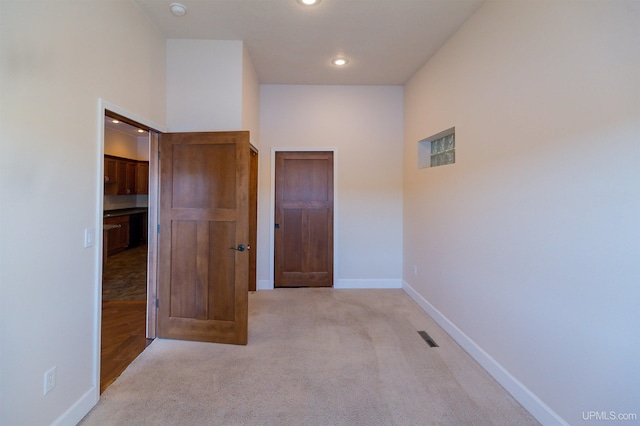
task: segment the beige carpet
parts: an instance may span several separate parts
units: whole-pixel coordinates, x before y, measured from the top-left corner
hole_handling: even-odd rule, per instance
[[[82,422],[83,426],[104,425],[533,425],[538,423],[401,290],[280,289],[249,294],[249,343],[246,347],[159,339],[152,343],[102,396],[101,400]],[[432,348],[418,335],[417,330],[426,330],[440,347]]]

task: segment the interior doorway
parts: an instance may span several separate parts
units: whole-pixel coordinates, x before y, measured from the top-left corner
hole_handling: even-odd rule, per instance
[[[157,133],[151,128],[105,108],[102,151],[104,159],[102,276],[101,294],[100,389],[101,394],[147,346],[155,336],[155,266],[157,262],[157,237],[152,231],[157,221],[157,155],[150,155],[157,151]]]
[[[144,119],[138,118],[116,106],[101,99],[100,103],[102,131],[104,135],[106,121],[114,119],[148,132],[148,168],[142,168],[148,173],[147,190],[148,199],[145,232],[147,239],[147,283],[146,300],[127,313],[121,307],[115,310],[120,319],[116,321],[116,325],[105,323],[105,318],[111,313],[102,309],[102,295],[96,298],[96,322],[102,326],[101,338],[97,342],[97,356],[94,373],[95,382],[101,393],[120,373],[117,369],[102,365],[100,357],[101,347],[111,328],[123,327],[125,323],[130,324],[134,316],[140,319],[136,324],[136,339],[144,338],[144,348],[156,337],[158,317],[158,288],[159,230],[160,174],[160,156],[159,143],[161,128]],[[250,172],[248,173],[250,188],[249,204],[252,206],[250,210],[249,239],[251,248],[248,272],[248,287],[255,291],[256,281],[257,206],[258,163],[258,150],[250,144]],[[104,244],[103,261],[109,261],[108,236]],[[127,357],[122,355],[122,371],[137,355]],[[105,185],[111,195],[117,185],[112,183]],[[119,343],[123,348],[134,342],[132,338]],[[106,377],[101,381],[102,373],[113,374],[113,380]],[[100,155],[105,154],[104,138],[100,147]],[[127,179],[127,171],[123,177],[116,177],[115,182]],[[109,165],[104,162],[104,174],[109,173]],[[104,213],[103,209],[105,205],[104,200],[99,206],[100,213]],[[146,326],[146,333],[141,332],[140,323]],[[129,166],[129,172],[137,179],[133,171],[133,167]],[[102,287],[100,280],[98,289],[101,294]],[[124,232],[125,226],[120,226],[120,232]],[[113,175],[118,174],[117,165]],[[124,189],[132,190],[129,185]]]

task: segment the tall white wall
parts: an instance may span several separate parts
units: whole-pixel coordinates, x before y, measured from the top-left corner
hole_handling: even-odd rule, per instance
[[[258,148],[259,144],[259,136],[260,86],[258,77],[247,48],[243,46],[243,54],[242,67],[243,71],[242,78],[242,121],[241,126],[243,130],[249,130],[251,143]]]
[[[165,120],[165,39],[132,2],[112,0],[84,2],[63,1],[0,2],[0,349],[0,425],[15,425],[76,424],[98,399],[99,385],[94,379],[94,362],[97,358],[96,300],[99,265],[96,247],[84,248],[84,228],[99,229],[103,220],[99,207],[102,191],[98,97],[162,125]],[[43,397],[43,373],[55,365],[57,369],[56,388]]]
[[[402,250],[402,87],[262,85],[260,95],[260,155],[258,263],[258,284],[267,287],[272,284],[271,245],[270,234],[272,230],[271,216],[272,188],[272,148],[306,149],[310,148],[323,149],[334,148],[337,189],[336,196],[334,246],[337,260],[335,264],[336,285],[387,285],[391,283],[400,283]]]
[[[552,1],[488,1],[405,86],[404,203],[404,280],[420,299],[439,311],[440,319],[545,424],[565,421],[571,424],[581,424],[588,410],[640,414],[640,340],[637,333],[640,322],[640,88],[640,7],[637,1]],[[418,170],[417,141],[451,127],[456,127],[456,164]]]
[[[172,132],[242,130],[243,118],[242,110],[243,58],[243,41],[194,40],[170,39],[167,42],[167,115],[168,129]]]

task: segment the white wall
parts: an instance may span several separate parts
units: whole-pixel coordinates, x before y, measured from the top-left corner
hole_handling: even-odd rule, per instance
[[[516,2],[488,1],[405,86],[404,205],[404,280],[419,301],[443,315],[438,319],[546,424],[556,423],[555,413],[570,424],[578,424],[587,410],[640,414],[640,341],[637,334],[640,321],[640,166],[640,14],[638,1],[565,1]],[[456,129],[456,164],[417,170],[417,141],[455,125]]]
[[[238,41],[194,40],[168,39],[167,44],[167,117],[169,132],[242,130],[243,121],[243,86],[243,43]]]
[[[104,155],[110,155],[132,159],[138,159],[138,138],[117,130],[105,126],[104,137]],[[148,148],[148,141],[147,143],[147,150]]]
[[[250,138],[251,142],[254,146],[259,147],[259,134],[260,86],[257,74],[248,51],[244,46],[243,53],[242,68],[243,72],[242,79],[242,130],[250,130]]]
[[[15,425],[75,424],[97,400],[100,385],[94,381],[94,361],[96,357],[97,277],[100,270],[96,247],[84,248],[84,228],[99,228],[103,219],[98,205],[102,197],[99,97],[149,120],[165,123],[165,42],[163,37],[130,1],[60,1],[0,2],[0,187],[1,191],[0,234],[0,425]],[[56,388],[43,397],[43,373],[53,366],[57,367]]]
[[[150,148],[149,135],[147,134],[146,136],[138,137],[137,140],[137,146],[136,155],[137,155],[136,159],[140,161],[150,161]]]
[[[337,189],[335,196],[335,249],[337,260],[334,266],[338,285],[386,285],[400,282],[402,251],[402,87],[262,85],[260,95],[260,150],[258,283],[265,289],[272,285],[273,272],[270,235],[273,227],[271,215],[272,190],[271,185],[272,174],[271,159],[273,147],[297,149],[314,148],[321,149],[334,148]]]

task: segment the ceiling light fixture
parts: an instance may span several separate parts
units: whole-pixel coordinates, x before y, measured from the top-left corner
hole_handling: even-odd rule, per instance
[[[119,120],[114,119],[113,118],[112,123],[117,124],[119,123]]]
[[[138,129],[138,133],[144,133],[144,130],[140,129]]]
[[[311,6],[316,5],[321,1],[319,0],[297,0],[301,5],[306,6]]]
[[[186,13],[186,7],[183,5],[179,3],[171,3],[170,5],[170,9],[173,14],[178,17],[184,16]]]
[[[341,67],[347,65],[349,62],[349,60],[345,58],[341,57],[336,57],[338,58],[334,58],[331,62],[333,65]]]

